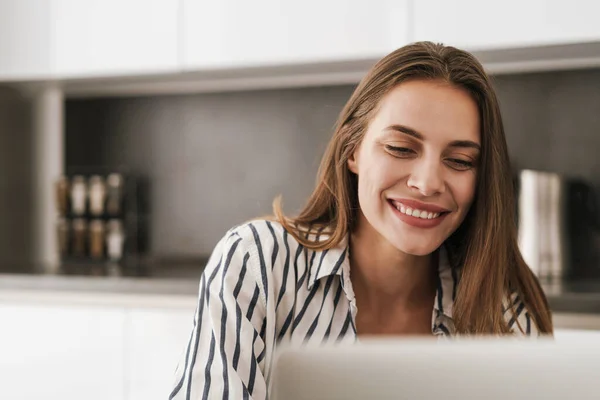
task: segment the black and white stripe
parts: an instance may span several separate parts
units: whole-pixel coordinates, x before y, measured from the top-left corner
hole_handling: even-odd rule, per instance
[[[347,241],[332,249],[324,251],[315,251],[304,248],[278,223],[262,220],[257,220],[232,229],[217,244],[200,281],[198,306],[196,310],[193,329],[184,354],[177,369],[174,388],[169,398],[173,400],[242,398],[267,399],[273,353],[276,346],[282,342],[295,344],[328,342],[332,341],[353,342],[357,340],[355,321],[356,307],[350,276]],[[441,336],[453,335],[452,309],[456,293],[457,277],[449,265],[446,254],[442,251],[440,255],[439,284],[432,314],[432,333]],[[532,334],[536,331],[528,312],[514,295],[506,303],[508,324],[522,326],[525,334]],[[518,311],[514,315],[508,312],[509,307]]]

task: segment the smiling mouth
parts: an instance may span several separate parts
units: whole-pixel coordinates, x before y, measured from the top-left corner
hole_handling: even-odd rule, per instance
[[[400,202],[390,200],[391,205],[403,214],[417,218],[428,220],[436,219],[450,212],[434,212],[413,208],[405,205]]]

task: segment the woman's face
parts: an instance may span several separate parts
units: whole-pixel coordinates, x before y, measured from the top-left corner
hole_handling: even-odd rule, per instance
[[[358,193],[360,208],[358,228],[378,236],[392,244],[397,249],[410,255],[426,255],[436,250],[459,226],[466,216],[475,195],[477,167],[480,153],[480,122],[477,104],[466,91],[442,81],[415,80],[402,83],[393,89],[381,100],[376,113],[370,122],[362,142],[348,162],[348,168],[358,176]]]

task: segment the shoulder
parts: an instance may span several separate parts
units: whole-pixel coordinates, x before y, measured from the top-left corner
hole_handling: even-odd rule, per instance
[[[229,229],[219,240],[214,249],[230,246],[238,241],[242,249],[249,250],[255,250],[265,246],[269,247],[268,241],[282,240],[284,235],[284,228],[279,222],[263,219],[255,219],[235,226]]]
[[[262,219],[255,219],[236,226],[229,230],[223,239],[233,240],[240,239],[243,248],[249,251],[256,257],[275,256],[283,247],[292,245],[296,246],[300,244],[286,230],[281,223],[272,220]]]
[[[503,309],[504,317],[510,332],[516,335],[533,336],[537,336],[539,335],[537,327],[522,297],[517,292],[513,292],[509,295],[505,296],[503,303]]]
[[[273,248],[273,237],[281,236],[281,226],[266,220],[256,220],[233,227],[224,233],[216,244],[204,269],[201,284],[201,291],[204,284],[210,292],[218,293],[224,291],[230,291],[238,296],[240,291],[248,291],[251,297],[257,296],[261,298],[263,305],[265,304],[269,286],[269,282],[272,278],[271,271],[265,260],[265,252]]]
[[[213,257],[227,257],[229,253],[236,253],[239,260],[244,259],[247,270],[257,281],[262,293],[268,294],[271,282],[282,270],[279,266],[287,263],[291,255],[301,251],[303,247],[294,238],[279,222],[265,219],[255,219],[236,226],[227,231],[216,246]],[[240,262],[233,268],[241,268]]]

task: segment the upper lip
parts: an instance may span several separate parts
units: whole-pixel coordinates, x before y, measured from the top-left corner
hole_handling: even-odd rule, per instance
[[[405,199],[390,199],[391,201],[400,203],[404,205],[413,209],[417,209],[423,211],[439,213],[447,212],[451,211],[442,207],[431,204],[423,203],[415,200]]]

